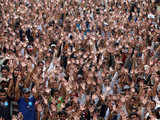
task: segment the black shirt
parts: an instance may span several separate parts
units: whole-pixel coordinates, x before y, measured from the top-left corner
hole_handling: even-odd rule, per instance
[[[3,103],[0,99],[0,117],[4,118],[4,120],[11,120],[10,109],[10,100],[8,97]]]

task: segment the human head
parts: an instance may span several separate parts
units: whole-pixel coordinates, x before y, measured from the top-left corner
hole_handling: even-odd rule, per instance
[[[1,72],[3,77],[7,77],[10,70],[8,66],[2,66],[1,68]]]
[[[31,92],[29,88],[23,88],[23,94],[25,99],[28,99],[30,96],[30,92]]]
[[[7,95],[5,89],[0,89],[0,100],[4,101],[6,99]]]
[[[27,47],[27,53],[30,54],[33,52],[33,45],[32,44],[28,44]]]
[[[13,73],[14,77],[17,77],[19,75],[20,71],[20,67],[17,67],[15,68]]]
[[[43,69],[44,63],[43,61],[39,61],[38,64],[38,66],[42,69]]]
[[[140,120],[140,116],[136,113],[131,113],[129,116],[130,119],[133,120]]]

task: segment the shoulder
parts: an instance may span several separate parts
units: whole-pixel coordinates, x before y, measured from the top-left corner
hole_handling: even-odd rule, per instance
[[[31,96],[30,99],[32,102],[35,102],[36,100],[34,96]]]
[[[7,96],[7,100],[10,102],[13,101],[13,98],[9,96]]]
[[[18,103],[20,103],[24,101],[24,98],[20,97],[18,101]]]

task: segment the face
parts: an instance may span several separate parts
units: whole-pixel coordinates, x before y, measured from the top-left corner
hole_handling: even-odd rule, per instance
[[[1,100],[5,100],[6,98],[6,93],[4,92],[5,93],[0,92],[0,98]]]
[[[27,99],[30,97],[30,92],[28,93],[24,93],[24,98]]]
[[[33,49],[33,46],[29,46],[27,49],[28,52],[31,53],[32,53]]]
[[[151,101],[149,105],[148,103],[150,109],[154,109],[156,105],[155,102]]]
[[[39,65],[42,70],[43,68],[43,63],[40,63]]]
[[[14,72],[14,76],[16,76],[17,77],[19,73],[19,70],[17,68]]]
[[[131,119],[134,120],[140,120],[136,115],[132,115]]]
[[[4,76],[4,77],[8,75],[8,71],[5,69],[3,69],[2,72],[2,76]]]

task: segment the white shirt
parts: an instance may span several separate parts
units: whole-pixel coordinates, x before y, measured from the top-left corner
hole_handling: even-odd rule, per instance
[[[154,15],[150,13],[149,15],[148,13],[148,18],[153,18],[154,20],[155,16]]]

